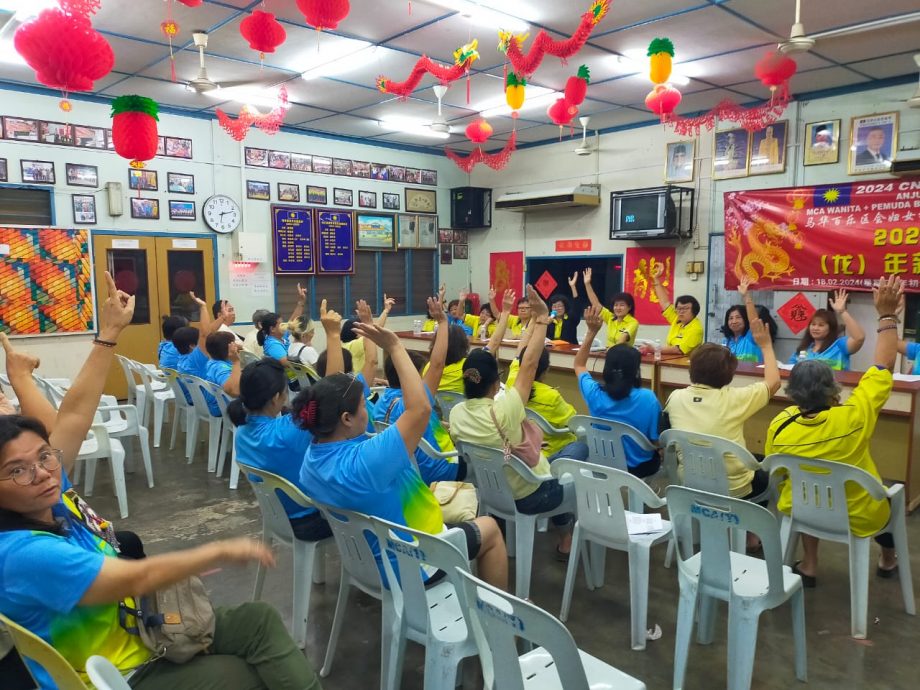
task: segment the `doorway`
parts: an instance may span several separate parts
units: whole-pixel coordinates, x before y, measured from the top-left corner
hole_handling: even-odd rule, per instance
[[[528,257],[526,265],[526,282],[535,286],[540,291],[537,281],[543,278],[546,286],[554,286],[547,292],[546,297],[557,293],[572,297],[567,279],[574,273],[578,273],[578,289],[579,297],[574,306],[579,313],[589,304],[583,286],[582,271],[587,268],[592,268],[592,286],[602,304],[609,306],[612,296],[623,289],[623,255],[598,256],[592,255],[576,257]]]
[[[132,323],[121,333],[116,353],[143,363],[156,363],[158,343],[161,339],[161,324],[164,317],[171,315],[185,316],[194,326],[200,321],[199,308],[188,293],[193,292],[210,306],[216,299],[215,266],[215,244],[212,236],[136,235],[93,232],[94,273],[97,303],[100,307],[107,295],[104,272],[110,271],[119,289],[135,297],[135,309]],[[113,366],[106,381],[105,392],[122,400],[126,395],[127,387],[121,368]]]

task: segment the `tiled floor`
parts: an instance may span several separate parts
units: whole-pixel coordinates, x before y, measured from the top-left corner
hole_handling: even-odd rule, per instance
[[[880,580],[873,575],[870,580],[869,639],[860,642],[849,637],[849,601],[846,548],[842,546],[823,544],[819,587],[805,592],[809,683],[810,688],[902,690],[919,686],[914,656],[920,649],[920,621],[904,613],[897,580]],[[201,442],[194,463],[187,466],[180,450],[153,449],[156,488],[147,489],[141,468],[128,476],[130,517],[117,524],[141,534],[149,554],[188,547],[218,538],[261,533],[260,515],[252,493],[243,478],[237,491],[229,491],[226,478],[220,479],[206,473],[206,447]],[[630,650],[628,577],[625,554],[610,552],[607,561],[607,585],[590,593],[579,576],[568,625],[580,648],[643,680],[650,689],[670,688],[678,590],[676,570],[663,568],[664,546],[654,550],[650,578],[649,627],[659,624],[664,634],[641,653]],[[379,686],[379,603],[357,592],[352,599],[333,671],[323,684],[326,689],[353,690]],[[793,648],[789,608],[785,607],[761,616],[753,688],[798,687],[793,670]],[[686,688],[725,688],[726,622],[724,607],[720,612],[715,639],[711,646],[691,645]],[[558,614],[566,566],[554,559],[554,536],[542,534],[537,539],[531,598],[538,604]],[[333,615],[338,583],[338,559],[329,559],[326,584],[314,586],[310,617],[307,655],[316,666],[321,662]],[[251,599],[255,568],[227,568],[206,575],[215,603],[230,604]],[[278,567],[267,576],[264,597],[290,619],[291,578],[291,551],[279,550]],[[92,504],[102,515],[118,515],[107,468],[100,468]],[[423,649],[409,643],[401,687],[422,688]],[[914,552],[913,573],[920,573],[920,515],[907,519]],[[128,441],[129,457],[136,448]]]

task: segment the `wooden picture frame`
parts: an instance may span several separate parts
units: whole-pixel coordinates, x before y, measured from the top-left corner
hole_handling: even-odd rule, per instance
[[[357,237],[356,249],[364,251],[397,251],[396,218],[395,214],[371,213],[357,213],[355,222]]]
[[[748,176],[748,169],[749,153],[751,137],[749,132],[741,127],[717,132],[713,135],[712,179],[718,180],[744,177]]]
[[[666,143],[666,152],[664,181],[668,183],[681,183],[692,182],[694,177],[696,139]]]
[[[842,122],[841,118],[807,123],[805,127],[803,166],[834,164],[838,162],[840,153],[839,144]]]
[[[418,213],[437,214],[437,192],[433,189],[421,189],[408,187],[404,189],[405,201],[405,211],[411,213]]]
[[[853,117],[850,123],[850,145],[848,155],[848,175],[858,175],[888,172],[896,155],[898,143],[899,112],[878,113]]]
[[[751,144],[749,150],[748,174],[752,176],[757,175],[784,173],[786,165],[786,155],[788,143],[788,120],[781,120],[751,133]]]

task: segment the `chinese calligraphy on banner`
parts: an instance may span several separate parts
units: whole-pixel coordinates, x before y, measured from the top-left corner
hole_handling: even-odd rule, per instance
[[[920,291],[920,177],[804,187],[725,193],[725,289],[736,289],[741,279],[747,276],[755,289],[798,289],[827,290],[835,288],[868,289],[881,275],[900,274],[908,291]]]
[[[501,253],[491,253],[489,261],[489,284],[494,287],[499,300],[503,294],[505,289],[513,289],[519,298],[524,296],[523,288],[524,270],[524,252],[503,252]],[[513,312],[518,312],[516,303]]]
[[[667,322],[662,315],[662,309],[652,285],[650,276],[655,267],[660,264],[664,266],[664,272],[659,279],[672,300],[674,295],[673,287],[676,251],[674,247],[649,249],[637,247],[629,247],[626,253],[625,276],[625,291],[632,294],[635,302],[635,316],[641,324],[658,325],[666,325]]]

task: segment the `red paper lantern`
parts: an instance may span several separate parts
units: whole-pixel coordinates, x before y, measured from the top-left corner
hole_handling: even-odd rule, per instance
[[[758,62],[755,67],[755,73],[759,80],[772,91],[784,84],[794,75],[797,69],[797,65],[794,60],[781,53],[772,51],[765,54]]]
[[[473,142],[479,144],[483,143],[493,134],[493,127],[486,121],[481,119],[473,122],[468,125],[465,130],[466,136]]]
[[[549,108],[547,113],[551,120],[560,127],[569,124],[578,113],[578,107],[570,103],[564,98],[558,98]]]
[[[265,53],[271,53],[286,40],[286,32],[284,28],[276,19],[274,14],[255,9],[251,15],[245,18],[240,25],[240,32],[253,50],[259,51],[261,60]]]
[[[37,80],[46,86],[68,92],[92,90],[94,81],[106,76],[114,67],[114,55],[110,45],[102,35],[94,30],[87,16],[76,14],[67,14],[58,8],[50,8],[43,11],[34,19],[20,26],[14,37],[15,49],[35,71]]]
[[[179,0],[177,1],[189,7],[196,7],[202,4],[203,0]]]
[[[121,156],[131,161],[131,167],[143,167],[143,161],[150,160],[156,155],[158,140],[157,122],[158,118],[158,106],[152,99],[135,95],[126,95],[114,99],[112,103],[112,139],[116,152]]]
[[[676,109],[682,98],[680,91],[668,83],[655,86],[645,99],[646,106],[653,112],[662,117],[669,115]]]
[[[297,0],[297,6],[304,15],[306,23],[314,27],[318,30],[333,29],[350,13],[350,4],[348,0]]]

